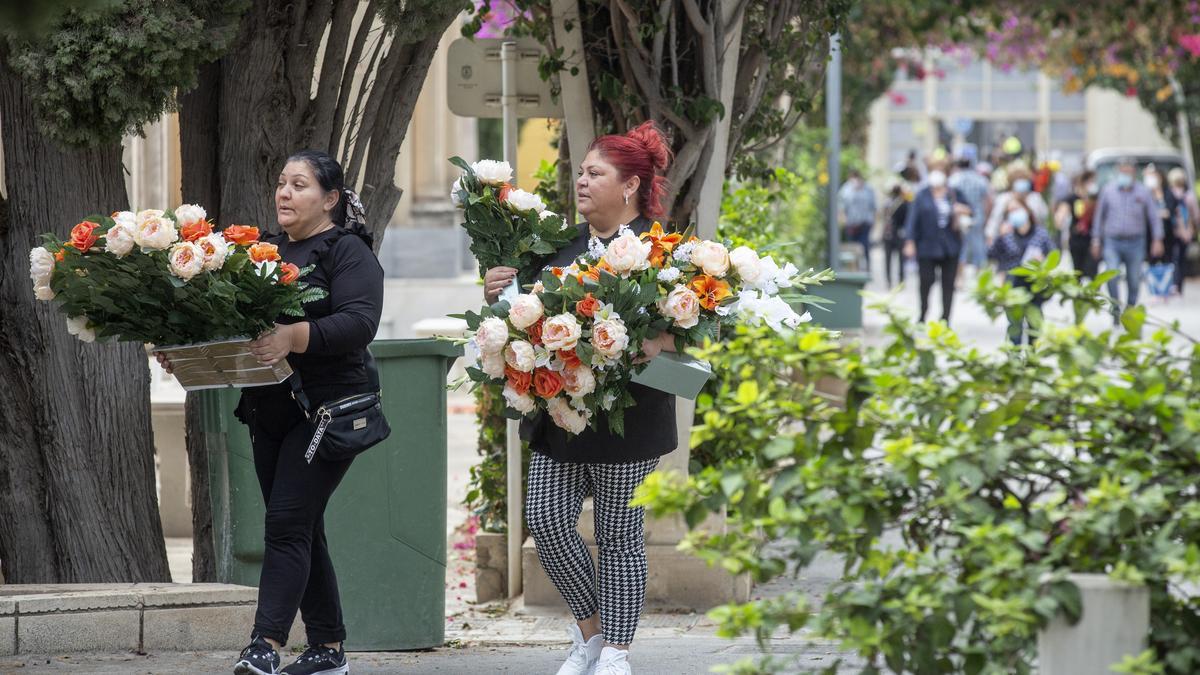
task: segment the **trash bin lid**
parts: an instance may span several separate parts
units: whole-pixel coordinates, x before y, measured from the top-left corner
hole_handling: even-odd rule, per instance
[[[453,358],[463,355],[464,351],[463,346],[434,338],[425,338],[421,339],[397,339],[377,340],[371,343],[370,348],[372,354],[376,359],[399,358],[421,356],[443,356],[449,358]]]

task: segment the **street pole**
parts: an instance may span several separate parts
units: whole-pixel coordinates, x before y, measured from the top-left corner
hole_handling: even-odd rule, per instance
[[[842,64],[840,46],[840,34],[835,33],[830,36],[830,60],[826,75],[826,125],[829,136],[827,146],[829,151],[827,174],[827,218],[829,267],[835,271],[839,268],[840,238],[837,215],[838,206],[837,201],[838,188],[840,184],[841,118],[841,74]]]
[[[522,593],[522,574],[521,555],[523,527],[522,452],[518,420],[508,419],[506,425],[507,547],[508,595],[510,599]],[[513,171],[513,183],[517,183],[517,146],[518,126],[516,72],[518,54],[516,42],[506,41],[501,46],[501,69],[502,89],[501,93],[504,157]]]
[[[1194,182],[1196,169],[1193,155],[1189,120],[1185,108],[1185,95],[1181,85],[1173,75],[1168,79],[1173,88],[1178,110],[1176,119],[1180,141],[1181,151],[1185,161],[1186,169],[1189,173],[1189,182]]]

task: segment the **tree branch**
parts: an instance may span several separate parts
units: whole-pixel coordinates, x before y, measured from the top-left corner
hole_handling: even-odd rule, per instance
[[[353,83],[353,71],[349,72],[350,78],[345,77],[344,67],[350,43],[349,37],[358,2],[338,2],[333,11],[332,20],[317,82],[315,97],[311,103],[313,114],[313,128],[312,137],[318,143],[329,143],[333,140],[335,124],[335,110],[342,91],[350,89]],[[331,144],[326,148],[332,155],[337,153],[336,145]]]

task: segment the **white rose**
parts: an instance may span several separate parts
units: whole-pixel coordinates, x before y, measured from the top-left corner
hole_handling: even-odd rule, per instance
[[[618,237],[609,244],[603,257],[618,275],[627,276],[630,272],[644,270],[650,266],[649,257],[652,250],[652,244],[648,241],[643,241],[630,232]]]
[[[807,313],[801,315],[797,314],[788,303],[778,296],[771,296],[758,291],[748,290],[739,293],[738,298],[731,309],[745,322],[752,325],[764,323],[777,332],[796,328],[800,323],[810,321],[812,317]]]
[[[450,198],[454,207],[458,208],[462,208],[464,203],[460,193],[464,189],[462,183],[462,177],[458,177],[451,186]]]
[[[508,318],[513,327],[519,330],[524,330],[536,323],[544,314],[544,308],[542,302],[535,294],[520,294],[512,301]]]
[[[547,350],[556,351],[574,349],[582,333],[582,328],[573,314],[561,314],[550,318],[543,324],[542,335],[542,341]]]
[[[54,255],[49,252],[45,247],[36,247],[31,250],[29,255],[30,267],[30,277],[34,287],[44,286],[48,286],[50,281],[55,263]]]
[[[195,242],[200,248],[204,256],[203,263],[203,270],[208,271],[219,270],[233,249],[229,243],[220,232],[215,232],[199,239]]]
[[[155,216],[152,211],[144,211],[138,213],[138,220],[134,234],[134,242],[144,250],[165,250],[178,240],[178,234],[173,221],[161,215],[161,210]]]
[[[700,312],[699,298],[694,291],[684,286],[676,285],[666,298],[659,299],[658,304],[659,311],[666,317],[672,319],[677,326],[686,329],[697,325]]]
[[[609,359],[617,358],[629,345],[629,337],[624,322],[618,319],[601,320],[593,326],[591,342],[597,353]]]
[[[130,211],[121,211],[116,213],[112,216],[116,224],[124,225],[126,227],[131,231],[136,231],[139,222],[136,214]]]
[[[485,354],[496,354],[502,351],[509,338],[509,331],[507,323],[498,317],[491,317],[482,321],[474,336],[480,351]]]
[[[754,288],[762,291],[768,295],[776,295],[780,289],[792,286],[792,279],[798,272],[797,268],[791,263],[785,263],[782,270],[770,255],[760,261],[762,268],[762,273]]]
[[[533,284],[531,293],[536,294],[545,292],[545,287],[542,281],[538,280]]]
[[[113,226],[108,229],[104,236],[105,242],[105,250],[119,258],[124,256],[131,252],[135,244],[135,232],[136,224],[130,224],[122,220],[118,219]]]
[[[579,434],[586,428],[587,422],[586,418],[572,408],[564,397],[556,396],[548,402],[547,409],[555,424],[573,434]]]
[[[534,348],[530,343],[520,340],[515,340],[507,345],[504,350],[504,359],[506,364],[516,370],[523,372],[532,372],[536,364],[536,356]]]
[[[499,378],[504,377],[505,371],[505,361],[501,352],[497,351],[492,353],[482,353],[480,359],[481,370],[490,377],[495,378]]]
[[[571,368],[565,368],[561,373],[564,379],[564,390],[572,397],[577,398],[585,396],[595,391],[597,382],[594,374],[589,367],[581,365]]]
[[[48,301],[53,300],[56,296],[55,292],[47,285],[36,285],[33,287],[35,298],[42,301]]]
[[[728,251],[725,246],[717,242],[705,240],[698,243],[692,253],[691,258],[692,263],[703,270],[705,274],[715,277],[723,277],[727,273],[730,262]]]
[[[746,246],[739,246],[729,253],[729,260],[737,271],[738,275],[744,283],[752,287],[756,286],[763,277],[764,268],[757,253]]]
[[[67,329],[69,334],[74,335],[83,342],[89,343],[94,342],[96,335],[86,316],[72,317],[67,319]]]
[[[176,223],[181,227],[185,225],[203,220],[207,217],[205,209],[197,205],[191,204],[184,204],[174,210],[174,215]]]
[[[485,160],[481,160],[472,164],[471,168],[480,182],[489,185],[500,185],[511,180],[513,172],[511,167],[507,161]]]
[[[519,189],[512,189],[507,194],[505,202],[509,207],[519,212],[527,212],[531,211],[540,212],[544,210],[546,205],[540,197],[535,194]]]
[[[509,407],[523,414],[531,413],[536,407],[536,402],[534,398],[528,394],[523,394],[519,393],[510,386],[506,385],[503,390],[503,395],[508,406]]]
[[[204,252],[200,246],[191,242],[180,242],[171,248],[168,258],[170,271],[176,276],[186,281],[200,273],[203,269],[205,258]]]

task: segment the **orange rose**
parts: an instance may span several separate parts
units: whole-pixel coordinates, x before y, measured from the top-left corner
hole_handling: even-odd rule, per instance
[[[295,264],[286,262],[280,266],[280,284],[287,285],[294,283],[300,277],[300,270]]]
[[[558,373],[545,368],[537,368],[534,373],[533,378],[533,386],[538,396],[545,399],[552,398],[562,391],[564,384],[564,378]]]
[[[277,246],[273,244],[262,242],[252,244],[249,249],[249,255],[252,261],[258,263],[277,261],[280,259]]]
[[[574,349],[569,350],[561,350],[557,352],[558,358],[562,361],[564,365],[570,368],[581,366],[582,362],[576,353]]]
[[[562,267],[552,267],[551,270],[552,274],[557,278],[562,279],[564,275],[565,271]]]
[[[497,201],[503,203],[507,198],[512,188],[511,184],[505,183],[501,185],[497,196]]]
[[[511,367],[506,365],[504,371],[509,386],[518,393],[523,395],[528,393],[533,381],[533,374],[528,372],[519,371]]]
[[[700,273],[695,277],[689,286],[699,296],[701,306],[709,310],[715,310],[723,300],[731,295],[730,285],[723,281]]]
[[[650,231],[641,234],[640,238],[651,242],[652,248],[649,258],[652,265],[656,267],[662,267],[666,261],[668,255],[682,240],[682,235],[677,233],[665,234],[660,223],[656,221],[652,226]]]
[[[65,258],[65,251],[61,249],[55,253],[54,257],[57,262],[62,262]]]
[[[212,233],[212,225],[207,221],[202,219],[184,225],[179,232],[184,241],[194,242],[203,237]]]
[[[76,249],[82,253],[90,249],[93,244],[97,241],[98,237],[94,232],[99,226],[99,224],[91,221],[84,221],[74,226],[70,234],[70,240],[65,244]]]
[[[543,319],[526,328],[526,332],[530,343],[536,346],[542,344],[542,334],[544,319]]]
[[[582,316],[592,318],[601,305],[599,301],[589,292],[584,298],[576,303],[576,312]]]
[[[239,245],[248,246],[259,240],[259,230],[257,227],[241,225],[230,225],[223,230],[223,234],[228,241]]]

